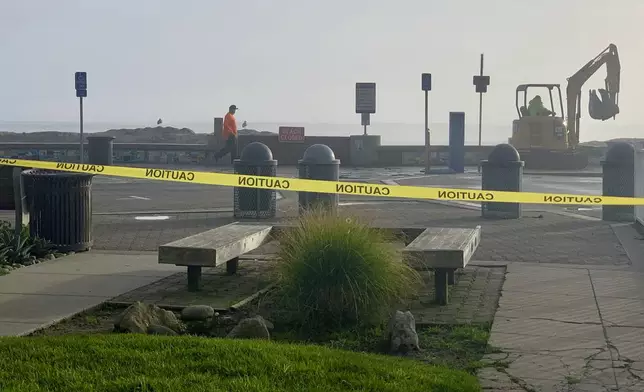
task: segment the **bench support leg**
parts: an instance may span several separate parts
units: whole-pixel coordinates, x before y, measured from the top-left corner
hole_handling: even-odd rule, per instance
[[[435,298],[436,302],[440,305],[447,305],[449,302],[449,296],[448,273],[448,269],[437,269],[434,271],[435,289]]]
[[[455,269],[449,269],[447,273],[447,283],[450,285],[454,285],[455,283]]]
[[[239,260],[239,258],[237,257],[235,258],[230,260],[226,262],[226,267],[227,273],[228,275],[232,275],[236,273],[238,268]]]
[[[194,292],[199,291],[200,287],[202,272],[202,268],[199,266],[187,266],[188,289],[189,292]]]

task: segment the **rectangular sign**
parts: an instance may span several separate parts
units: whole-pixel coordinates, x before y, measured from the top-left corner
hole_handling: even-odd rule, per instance
[[[424,91],[431,91],[432,87],[432,78],[431,73],[425,73],[421,74],[421,90]]]
[[[87,95],[87,77],[86,72],[76,72],[75,75],[75,84],[76,96],[79,97],[86,97]]]
[[[473,78],[473,84],[475,85],[477,94],[478,93],[485,93],[487,92],[487,88],[490,84],[490,76],[476,75]]]
[[[305,141],[305,127],[287,127],[281,126],[280,128],[279,126],[278,139],[279,142],[302,143]]]
[[[368,113],[372,114],[376,113],[376,83],[356,83],[356,113]]]

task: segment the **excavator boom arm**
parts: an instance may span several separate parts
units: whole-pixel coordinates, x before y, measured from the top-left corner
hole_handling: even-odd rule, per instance
[[[579,142],[579,129],[581,113],[581,90],[584,84],[605,64],[607,69],[607,76],[605,80],[605,87],[611,101],[618,105],[618,96],[620,89],[620,78],[621,66],[616,45],[611,44],[592,60],[591,60],[573,75],[568,78],[568,83],[566,91],[567,99],[567,111],[568,141],[569,147],[576,148]]]

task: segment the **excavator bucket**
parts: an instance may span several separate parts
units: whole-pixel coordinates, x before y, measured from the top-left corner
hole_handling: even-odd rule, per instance
[[[617,104],[613,101],[608,93],[605,89],[598,89],[601,99],[597,94],[597,90],[590,90],[589,105],[589,114],[592,119],[605,121],[613,117],[620,112]]]

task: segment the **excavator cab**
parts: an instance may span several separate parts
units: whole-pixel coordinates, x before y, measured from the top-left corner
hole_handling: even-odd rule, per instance
[[[549,150],[565,150],[567,146],[566,127],[564,119],[564,113],[560,84],[524,84],[518,86],[516,90],[515,103],[518,119],[514,120],[512,136],[509,141],[519,151],[535,148],[541,148]]]

